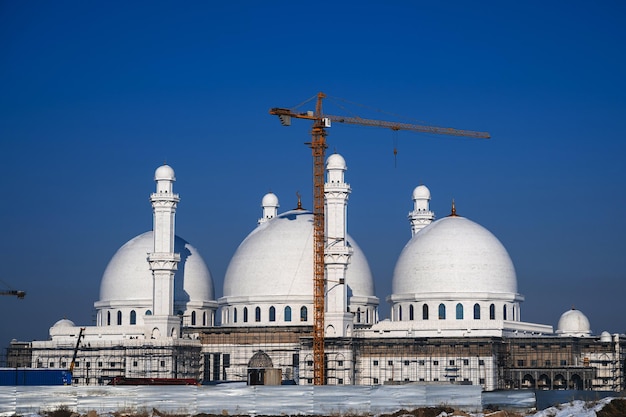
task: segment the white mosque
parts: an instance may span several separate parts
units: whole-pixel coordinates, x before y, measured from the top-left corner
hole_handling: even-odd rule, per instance
[[[337,153],[327,158],[325,187],[326,235],[325,383],[330,384],[359,385],[423,383],[428,384],[456,383],[481,385],[485,391],[506,388],[624,390],[625,336],[607,334],[592,336],[589,321],[581,311],[571,310],[561,315],[556,333],[551,326],[520,321],[523,298],[518,292],[516,271],[506,249],[494,235],[477,223],[456,214],[454,203],[450,215],[437,220],[429,207],[431,192],[422,184],[413,191],[414,208],[408,215],[412,236],[398,258],[393,275],[390,319],[380,321],[372,274],[366,256],[347,231],[349,184],[345,182],[346,163]],[[278,381],[299,384],[313,383],[312,341],[313,311],[313,214],[301,207],[279,213],[279,198],[271,192],[262,197],[262,218],[233,254],[224,279],[223,296],[216,300],[213,279],[205,262],[194,247],[175,234],[175,215],[180,196],[174,192],[175,172],[165,164],[155,170],[156,191],[150,195],[153,212],[153,229],[130,240],[115,253],[102,276],[95,326],[78,326],[64,318],[50,328],[50,340],[29,343],[29,359],[33,367],[67,367],[75,355],[74,384],[106,384],[112,377],[195,378],[207,384],[228,381],[267,382],[265,375],[279,375]]]

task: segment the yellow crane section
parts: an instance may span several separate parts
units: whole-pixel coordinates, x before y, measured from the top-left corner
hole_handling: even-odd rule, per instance
[[[437,134],[486,139],[490,138],[489,133],[413,124],[392,122],[354,117],[348,117],[322,114],[322,102],[326,95],[321,92],[317,94],[315,111],[305,112],[298,112],[285,108],[271,108],[269,114],[278,116],[283,126],[290,126],[292,118],[311,120],[313,124],[311,132],[313,140],[308,144],[312,150],[313,162],[313,204],[314,226],[314,287],[313,296],[314,312],[313,335],[314,385],[324,385],[325,381],[324,372],[324,335],[325,279],[324,250],[325,246],[324,178],[324,166],[326,145],[326,128],[330,127],[332,122],[357,125],[388,128],[395,131],[405,130]]]

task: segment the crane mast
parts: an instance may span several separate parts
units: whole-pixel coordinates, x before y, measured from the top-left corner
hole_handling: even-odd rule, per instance
[[[324,385],[325,381],[324,371],[325,357],[324,351],[325,345],[324,311],[325,307],[325,266],[324,262],[325,242],[324,168],[326,144],[326,128],[330,126],[331,121],[339,123],[388,128],[394,130],[406,130],[429,133],[489,139],[489,133],[404,123],[400,123],[354,117],[324,115],[322,109],[322,102],[326,95],[319,91],[317,98],[315,112],[296,112],[286,108],[271,108],[269,114],[278,116],[282,125],[287,126],[291,125],[291,118],[304,119],[313,121],[311,142],[307,143],[312,150],[313,162],[313,205],[314,227],[314,262],[313,281],[314,285],[313,298],[314,309],[313,338],[314,379],[314,385]]]

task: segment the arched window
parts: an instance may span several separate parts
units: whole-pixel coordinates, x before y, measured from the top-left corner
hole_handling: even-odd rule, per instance
[[[130,324],[132,325],[136,325],[136,314],[135,310],[131,310],[130,315]]]
[[[151,310],[146,310],[145,315],[147,316],[151,316],[152,314]]]
[[[409,320],[413,321],[414,319],[414,306],[411,304],[409,307]]]
[[[202,321],[202,326],[206,326],[206,322],[207,316],[206,312],[203,312]]]
[[[438,315],[440,320],[442,320],[446,319],[446,309],[444,304],[442,302],[439,306],[438,311],[439,314]]]
[[[118,310],[117,313],[117,325],[122,325],[122,312]]]
[[[503,319],[506,320],[507,320],[507,307],[505,304],[503,307]]]
[[[291,317],[291,308],[290,306],[286,306],[284,309],[284,321],[287,322],[291,322],[292,318]]]
[[[401,321],[402,321],[402,307],[400,304],[398,307],[398,320]]]
[[[424,320],[428,320],[429,318],[429,309],[427,304],[424,304],[422,308],[422,319]]]
[[[236,323],[237,323],[237,308],[234,308],[233,311],[233,322]]]
[[[474,319],[479,320],[480,318],[480,306],[477,302],[474,306]]]
[[[261,320],[261,311],[260,307],[257,306],[255,309],[255,320],[256,322],[260,322]]]
[[[356,317],[356,322],[359,323],[361,322],[361,312],[360,308],[357,308]]]
[[[273,306],[272,305],[269,309],[269,320],[270,322],[274,322],[275,320],[275,315],[276,315],[275,311],[275,307]]]
[[[244,307],[243,312],[243,321],[245,324],[248,320],[248,311],[247,307]]]
[[[107,325],[111,325],[111,315],[110,311],[107,311]]]
[[[194,311],[192,311],[191,316],[191,325],[194,326],[196,325],[196,312]]]
[[[456,306],[456,319],[458,320],[462,320],[464,317],[464,312],[463,305],[460,303],[459,302]]]
[[[489,309],[490,315],[490,320],[495,320],[495,305],[493,304],[491,304]]]
[[[306,306],[302,306],[300,310],[300,320],[304,322],[306,322],[308,319],[308,313],[307,308]]]

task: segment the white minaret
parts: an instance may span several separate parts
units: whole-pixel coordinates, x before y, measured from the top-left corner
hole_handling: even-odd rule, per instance
[[[420,185],[415,188],[413,192],[414,210],[408,214],[408,218],[411,224],[412,236],[431,223],[435,217],[434,213],[429,208],[429,202],[431,198],[429,189],[425,185]]]
[[[150,197],[153,209],[153,223],[154,251],[148,254],[148,259],[153,275],[153,304],[152,315],[144,318],[146,326],[146,337],[152,338],[179,337],[180,318],[173,315],[174,283],[174,277],[181,255],[175,252],[174,244],[175,238],[175,214],[179,198],[178,194],[173,194],[173,184],[175,180],[174,170],[169,166],[164,164],[155,171],[156,191]]]
[[[279,200],[275,194],[270,192],[263,197],[262,202],[263,214],[262,218],[258,219],[258,226],[277,216],[279,204]]]
[[[338,154],[333,154],[328,158],[326,166],[327,170],[327,181],[325,185],[325,209],[326,245],[325,254],[326,288],[325,334],[329,337],[342,337],[351,336],[353,323],[352,315],[348,311],[347,288],[345,281],[346,269],[353,251],[346,242],[347,228],[347,202],[351,190],[349,184],[344,182],[344,173],[347,169],[344,158]]]

